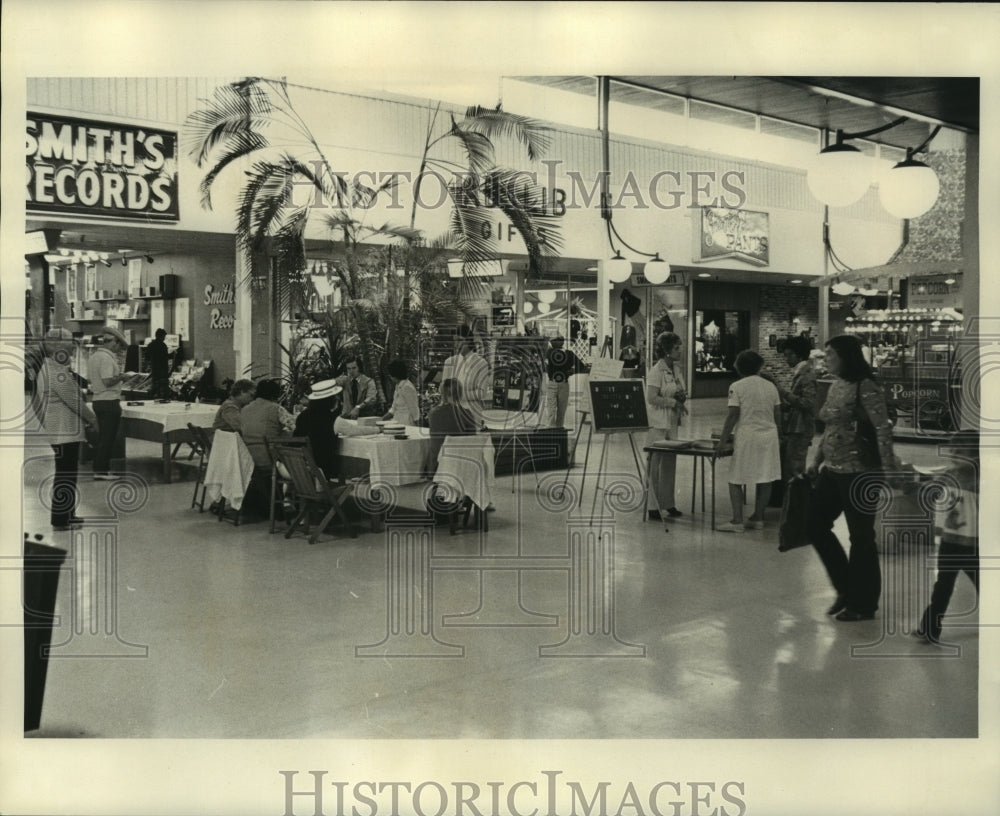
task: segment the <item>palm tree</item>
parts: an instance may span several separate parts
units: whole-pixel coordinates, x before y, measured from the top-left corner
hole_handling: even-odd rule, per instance
[[[331,241],[331,255],[367,371],[378,372],[377,341],[378,293],[394,275],[391,265],[403,271],[397,321],[387,331],[410,330],[421,314],[411,301],[423,288],[440,298],[442,291],[429,285],[447,255],[457,253],[471,272],[496,257],[487,230],[498,210],[511,222],[524,242],[532,272],[540,274],[561,243],[553,217],[544,211],[542,191],[522,174],[495,165],[494,139],[513,138],[523,145],[530,160],[540,157],[548,145],[547,129],[538,122],[493,108],[470,107],[461,121],[453,117],[442,131],[439,105],[430,115],[408,226],[366,223],[373,203],[393,190],[395,176],[372,188],[335,173],[310,128],[294,108],[285,81],[254,77],[217,87],[211,100],[186,118],[183,145],[194,162],[207,171],[200,184],[203,207],[212,209],[212,190],[222,172],[231,165],[248,167],[237,201],[235,233],[245,260],[244,283],[253,282],[253,258],[269,250],[275,255],[279,290],[285,292],[303,278],[306,258],[304,232],[317,202]],[[453,174],[447,188],[452,208],[448,235],[427,245],[416,223],[419,184],[430,167]],[[483,293],[484,279],[470,275],[460,279],[452,310],[459,313]],[[438,156],[434,150],[446,140],[458,141],[465,159],[464,166]],[[292,205],[292,191],[305,183],[314,194],[308,203]],[[394,261],[386,251],[386,242],[398,251]],[[419,289],[413,289],[415,271]]]

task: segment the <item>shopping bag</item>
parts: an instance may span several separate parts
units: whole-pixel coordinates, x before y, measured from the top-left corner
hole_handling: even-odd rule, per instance
[[[779,530],[779,551],[783,552],[812,544],[807,535],[807,523],[812,490],[811,481],[803,475],[799,475],[787,481],[782,508]]]

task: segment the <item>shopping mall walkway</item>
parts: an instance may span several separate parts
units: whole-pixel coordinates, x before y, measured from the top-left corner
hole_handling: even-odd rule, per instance
[[[883,553],[883,570],[889,587],[876,620],[838,624],[823,613],[834,596],[812,549],[778,553],[775,509],[763,530],[738,535],[711,531],[707,514],[691,511],[691,460],[678,463],[678,505],[685,515],[666,526],[631,508],[588,525],[594,457],[578,512],[558,490],[563,474],[524,474],[511,493],[511,477],[498,478],[488,534],[434,528],[430,550],[422,557],[418,538],[399,530],[348,538],[325,534],[317,545],[268,533],[267,523],[234,527],[190,508],[192,481],[159,482],[158,447],[129,441],[133,470],[151,480],[148,491],[117,495],[118,521],[107,527],[111,561],[78,565],[92,596],[71,603],[72,577],[65,573],[59,587],[56,653],[50,664],[40,737],[251,738],[679,738],[972,737],[978,733],[978,639],[973,589],[961,579],[950,609],[974,611],[943,630],[952,647],[932,647],[907,636],[933,576],[922,547]],[[23,527],[65,548],[71,533],[51,534],[36,489],[51,472],[51,456],[44,454],[24,467]],[[682,437],[706,437],[723,423],[723,400],[697,400]],[[107,499],[116,484],[83,479],[81,516],[107,516]],[[625,435],[612,438],[608,471],[632,478],[635,470]],[[727,464],[720,462],[716,491],[719,521],[728,518]],[[927,463],[937,457],[933,447],[902,446],[902,458]],[[410,553],[414,562],[387,561],[387,550]],[[579,465],[569,484],[580,485]]]

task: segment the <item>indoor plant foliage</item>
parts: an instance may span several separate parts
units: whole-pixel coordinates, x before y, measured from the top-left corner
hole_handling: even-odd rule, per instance
[[[426,321],[454,325],[468,316],[471,304],[488,290],[486,279],[470,275],[448,282],[445,261],[459,256],[469,272],[497,258],[488,227],[501,214],[515,227],[524,244],[532,273],[539,274],[561,243],[554,218],[543,209],[543,192],[524,175],[495,164],[494,139],[515,140],[533,162],[542,156],[548,144],[547,129],[535,121],[494,108],[470,107],[462,119],[442,116],[439,107],[430,112],[407,225],[369,222],[375,202],[395,192],[396,177],[391,175],[378,186],[369,187],[334,171],[313,131],[296,110],[285,82],[263,78],[249,78],[215,88],[213,97],[186,119],[182,144],[193,161],[206,171],[200,185],[203,207],[212,208],[212,193],[222,173],[231,166],[244,170],[236,205],[235,233],[245,259],[244,284],[268,280],[252,273],[254,260],[270,254],[274,294],[291,315],[303,301],[307,267],[305,241],[306,224],[321,224],[328,239],[322,254],[342,294],[342,310],[366,370],[375,374],[381,398],[385,399],[383,364],[399,356],[415,370],[420,332]],[[417,225],[419,185],[425,170],[452,177],[446,186],[451,211],[448,234],[428,242]],[[452,161],[456,146],[463,161]]]

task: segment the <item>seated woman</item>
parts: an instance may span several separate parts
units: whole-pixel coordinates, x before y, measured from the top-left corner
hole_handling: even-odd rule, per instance
[[[403,425],[414,426],[419,424],[420,414],[418,395],[415,387],[408,377],[408,370],[405,361],[396,358],[388,365],[387,370],[395,386],[391,408],[381,419],[388,421],[392,420]]]
[[[295,426],[295,436],[308,438],[314,460],[329,480],[338,475],[336,434],[334,430],[335,419],[340,415],[342,386],[337,385],[336,380],[325,380],[313,384],[308,396],[308,404],[305,410],[298,415]]]
[[[264,443],[264,438],[277,438],[290,436],[289,430],[294,426],[294,418],[276,402],[281,397],[281,386],[276,380],[263,380],[258,384],[255,398],[240,411],[240,419],[244,439],[257,467],[270,467],[270,459]]]
[[[477,429],[476,422],[469,410],[459,404],[462,397],[462,387],[456,378],[448,378],[442,384],[441,391],[442,403],[429,414],[429,421],[431,442],[424,468],[431,476],[436,470],[440,451],[447,436],[476,434]]]
[[[241,410],[254,399],[255,386],[253,382],[247,379],[239,379],[232,384],[229,397],[221,404],[214,418],[212,429],[242,433]]]

